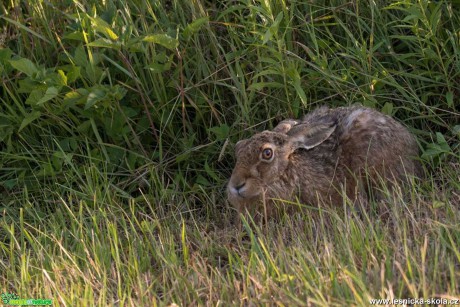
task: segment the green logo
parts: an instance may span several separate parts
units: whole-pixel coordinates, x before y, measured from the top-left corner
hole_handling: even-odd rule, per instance
[[[13,293],[2,293],[1,296],[1,298],[3,302],[3,304],[8,305],[10,300],[19,299],[19,296],[17,294]]]
[[[45,305],[52,305],[52,299],[20,299],[18,295],[14,293],[2,293],[1,296],[2,301],[4,305],[11,306],[17,306],[32,305],[36,306]]]

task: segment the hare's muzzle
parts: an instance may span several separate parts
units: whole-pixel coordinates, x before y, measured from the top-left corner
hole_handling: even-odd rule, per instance
[[[228,185],[228,190],[231,195],[240,197],[244,198],[245,197],[244,195],[246,183],[246,181],[239,181],[233,182],[231,179]]]

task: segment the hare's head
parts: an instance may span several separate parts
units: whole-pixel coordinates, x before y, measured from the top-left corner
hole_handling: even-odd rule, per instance
[[[295,178],[290,178],[286,170],[296,167],[295,163],[292,158],[294,152],[299,149],[309,150],[317,146],[326,140],[334,132],[336,125],[333,123],[328,123],[312,126],[292,120],[287,120],[282,122],[272,131],[264,131],[255,135],[248,139],[239,141],[236,145],[235,152],[237,161],[228,185],[228,199],[232,205],[239,207],[260,201],[264,192],[267,197],[280,197],[287,196],[283,182],[295,182]]]

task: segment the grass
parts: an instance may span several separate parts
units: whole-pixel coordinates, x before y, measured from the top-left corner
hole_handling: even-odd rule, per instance
[[[368,305],[373,298],[459,298],[460,294],[460,176],[460,127],[459,123],[460,67],[460,19],[458,3],[445,1],[354,2],[330,1],[144,1],[10,1],[0,4],[0,181],[0,292],[17,294],[20,298],[52,298],[55,305],[214,305]],[[224,188],[234,163],[232,149],[237,140],[274,125],[286,117],[298,117],[319,105],[340,106],[358,103],[373,107],[402,121],[417,137],[427,175],[426,181],[387,195],[386,199],[358,213],[345,202],[334,207],[306,206],[305,211],[260,225],[237,215],[225,202]],[[240,229],[233,222],[236,217],[243,219]]]

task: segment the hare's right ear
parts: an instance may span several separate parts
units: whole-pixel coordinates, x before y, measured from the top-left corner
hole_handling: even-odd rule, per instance
[[[303,148],[308,150],[313,148],[319,145],[329,138],[335,130],[337,125],[334,123],[330,124],[321,124],[311,127],[311,125],[303,124],[296,125],[295,127],[288,132],[288,134],[290,137],[290,143],[293,151],[298,148]]]

